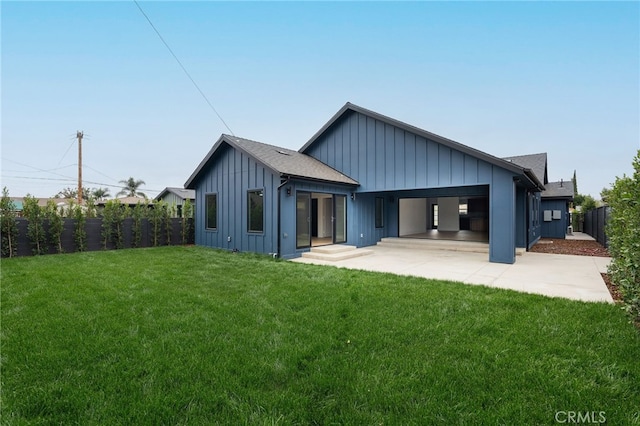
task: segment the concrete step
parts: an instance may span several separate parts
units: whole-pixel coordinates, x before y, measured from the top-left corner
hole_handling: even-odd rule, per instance
[[[371,254],[373,250],[361,248],[359,249],[354,246],[342,245],[330,245],[328,246],[314,247],[308,252],[302,253],[302,257],[306,258],[315,259],[334,262],[337,261],[354,258]]]
[[[405,248],[410,248],[424,250],[437,250],[460,251],[483,253],[489,253],[489,244],[487,243],[446,240],[420,239],[412,238],[399,238],[389,237],[387,238],[382,238],[378,245],[390,247]]]
[[[330,245],[311,247],[311,251],[319,253],[327,254],[331,254],[344,252],[356,250],[356,246],[351,245],[337,244],[332,244]]]
[[[465,252],[485,253],[489,253],[489,243],[466,241],[442,240],[426,239],[388,237],[383,239],[377,244],[381,246],[412,249],[419,250],[441,250]],[[527,251],[523,248],[516,248],[516,255],[521,255]]]

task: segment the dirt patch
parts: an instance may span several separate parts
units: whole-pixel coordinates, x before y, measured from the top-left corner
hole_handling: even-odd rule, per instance
[[[612,297],[614,301],[614,302],[619,304],[623,302],[623,298],[618,286],[611,281],[609,275],[605,273],[600,274],[602,275],[603,280],[607,286]]]
[[[587,256],[606,257],[610,257],[610,255],[605,247],[595,241],[583,240],[555,239],[546,238],[541,240],[532,247],[529,251],[541,253],[562,254]]]

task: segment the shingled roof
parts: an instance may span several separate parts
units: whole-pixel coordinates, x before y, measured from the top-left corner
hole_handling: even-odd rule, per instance
[[[566,198],[573,199],[574,195],[575,195],[574,190],[573,182],[571,180],[563,181],[556,182],[550,182],[545,185],[545,190],[541,194],[541,198]]]
[[[184,200],[188,199],[192,200],[195,199],[195,190],[175,187],[166,187],[160,194],[155,197],[155,200],[159,200],[163,198],[167,194],[171,193]]]
[[[539,153],[535,154],[523,155],[503,158],[503,159],[526,169],[530,169],[542,184],[546,185],[548,183],[547,170],[547,153]]]
[[[358,186],[358,182],[314,158],[300,152],[239,137],[223,134],[209,152],[185,184],[185,188],[193,188],[196,179],[221,146],[226,144],[245,153],[275,173],[285,177],[344,184]]]

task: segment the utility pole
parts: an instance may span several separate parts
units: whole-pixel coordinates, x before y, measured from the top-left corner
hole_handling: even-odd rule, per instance
[[[82,146],[83,132],[77,131],[76,136],[78,140],[78,188],[77,195],[78,199],[78,204],[82,204]]]

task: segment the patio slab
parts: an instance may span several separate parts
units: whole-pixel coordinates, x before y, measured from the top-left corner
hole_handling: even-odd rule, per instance
[[[515,264],[489,263],[487,254],[450,251],[424,250],[396,247],[373,246],[367,248],[373,251],[371,255],[334,262],[305,258],[295,258],[294,262],[328,265],[347,268],[407,275],[444,280],[449,280],[472,284],[508,289],[524,292],[584,301],[613,303],[611,296],[600,274],[606,271],[610,258],[551,254],[527,252],[518,257]]]

